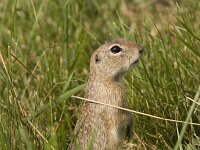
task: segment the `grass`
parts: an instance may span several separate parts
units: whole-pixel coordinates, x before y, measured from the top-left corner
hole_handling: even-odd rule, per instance
[[[165,118],[196,123],[200,123],[199,93],[200,79],[200,32],[200,24],[198,20],[200,16],[200,2],[189,0],[157,4],[152,1],[122,1],[118,0],[110,1],[83,1],[77,0],[76,2],[71,0],[62,1],[44,0],[17,1],[3,0],[0,4],[0,145],[1,149],[67,149],[70,142],[73,129],[76,119],[76,112],[79,105],[83,101],[70,97],[75,94],[84,98],[84,91],[88,76],[89,60],[93,51],[105,41],[120,37],[126,38],[144,45],[145,51],[141,63],[131,72],[126,76],[125,81],[129,91],[128,101],[131,109],[137,111]],[[164,121],[142,115],[135,114],[135,133],[134,138],[128,146],[134,149],[200,149],[200,126]]]

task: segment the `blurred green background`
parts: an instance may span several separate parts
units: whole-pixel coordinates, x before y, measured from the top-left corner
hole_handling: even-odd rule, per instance
[[[193,0],[104,0],[38,0],[0,0],[0,149],[67,149],[71,138],[74,125],[76,121],[76,112],[81,101],[70,97],[74,95],[84,97],[89,68],[89,62],[92,52],[105,42],[117,38],[125,38],[143,44],[145,48],[144,54],[139,65],[128,74],[124,80],[129,92],[128,100],[131,109],[141,112],[164,118],[200,123],[200,102],[199,98],[200,72],[200,2]],[[134,138],[128,143],[124,144],[124,148],[131,149],[200,149],[200,126],[166,121],[135,114],[135,131]]]

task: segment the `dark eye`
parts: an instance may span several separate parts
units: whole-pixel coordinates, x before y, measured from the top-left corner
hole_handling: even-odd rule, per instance
[[[123,49],[118,46],[114,46],[110,49],[111,51],[111,52],[115,54],[121,52],[119,51],[123,51],[121,50]]]

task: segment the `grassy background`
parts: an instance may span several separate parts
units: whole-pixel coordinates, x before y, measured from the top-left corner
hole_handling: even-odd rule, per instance
[[[83,97],[89,69],[89,60],[93,51],[106,41],[120,37],[126,38],[144,45],[145,51],[141,62],[133,71],[126,76],[125,82],[129,90],[129,103],[131,109],[165,118],[200,123],[200,106],[191,100],[199,101],[200,69],[200,21],[200,2],[192,0],[180,0],[176,2],[164,0],[141,1],[121,0],[104,1],[98,0],[93,1],[69,0],[64,1],[42,0],[0,0],[0,7],[0,149],[66,149],[69,143],[74,124],[76,120],[76,112],[81,101],[70,97],[75,94]],[[183,124],[164,121],[140,115],[135,115],[135,135],[131,143],[125,146],[131,149],[196,149],[200,148],[200,126]]]

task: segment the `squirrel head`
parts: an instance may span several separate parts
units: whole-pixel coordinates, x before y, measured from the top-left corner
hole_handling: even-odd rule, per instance
[[[124,73],[125,73],[138,63],[140,57],[143,51],[143,46],[127,40],[125,39],[116,39],[99,47],[92,55],[90,65],[90,75],[97,79],[120,79]]]

